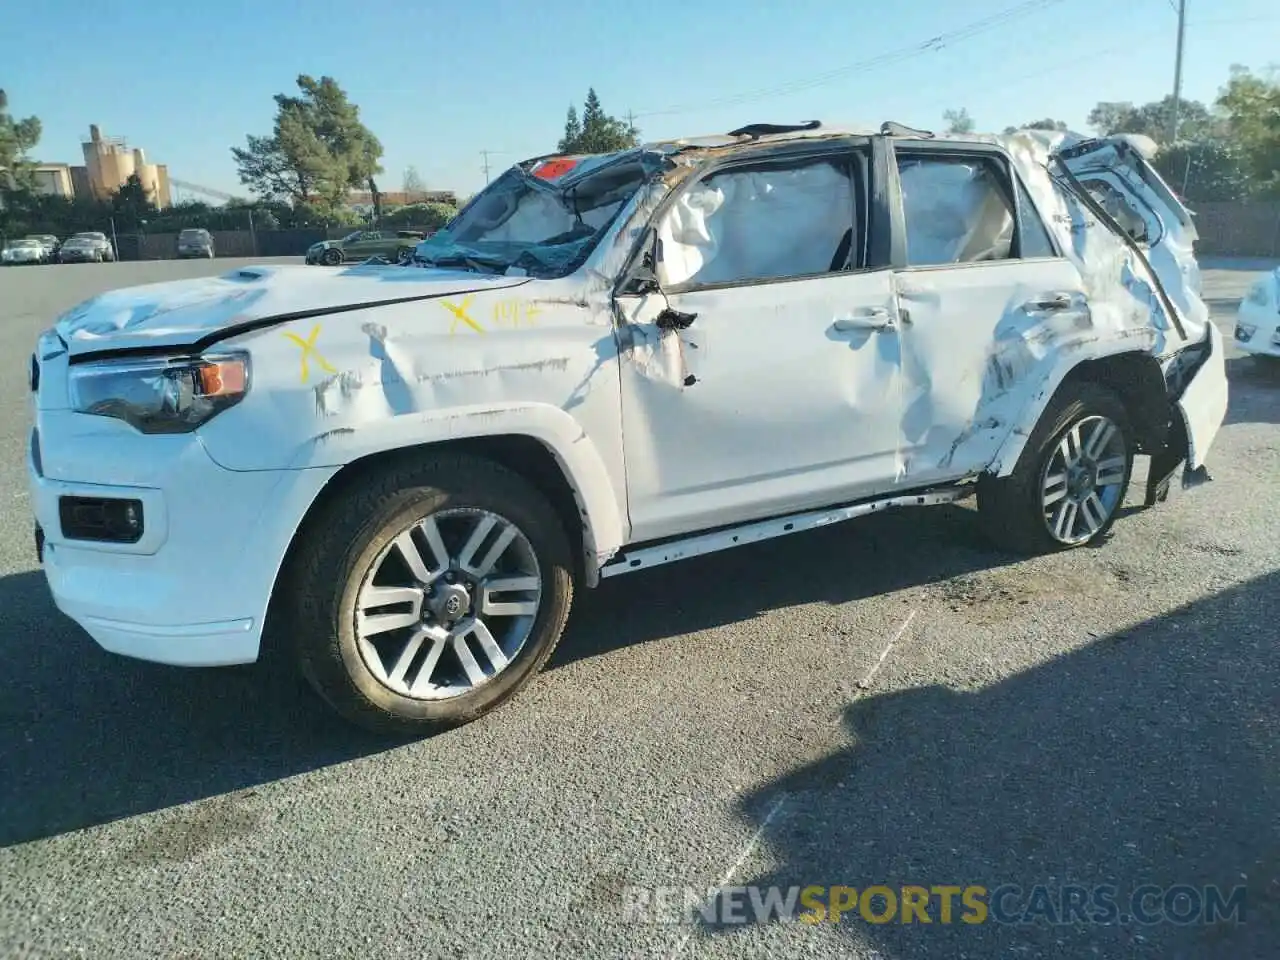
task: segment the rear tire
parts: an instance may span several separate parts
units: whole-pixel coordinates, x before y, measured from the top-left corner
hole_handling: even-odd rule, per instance
[[[985,475],[978,484],[978,514],[988,536],[997,544],[1020,554],[1036,554],[1071,549],[1100,542],[1107,536],[1120,513],[1132,472],[1135,443],[1127,411],[1113,391],[1086,381],[1059,392],[1043,412],[1012,473],[1003,479]]]
[[[376,732],[421,734],[470,722],[511,699],[544,666],[561,636],[572,600],[571,551],[558,514],[539,492],[518,475],[488,461],[461,455],[441,454],[379,470],[345,486],[309,518],[291,559],[281,608],[294,635],[298,666],[313,688],[345,719]]]

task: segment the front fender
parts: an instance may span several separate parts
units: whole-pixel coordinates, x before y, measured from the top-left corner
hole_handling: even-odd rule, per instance
[[[550,404],[534,403],[473,405],[415,412],[362,423],[358,428],[339,427],[319,432],[301,444],[287,467],[293,470],[346,466],[370,455],[467,439],[514,435],[536,439],[554,456],[572,490],[583,517],[584,553],[600,567],[623,546],[627,531],[612,479],[601,453],[581,425],[570,414]],[[596,571],[588,565],[588,576],[594,578]]]

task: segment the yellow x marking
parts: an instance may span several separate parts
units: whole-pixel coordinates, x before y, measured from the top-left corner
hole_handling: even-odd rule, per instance
[[[485,330],[475,321],[466,312],[474,298],[474,294],[465,297],[459,305],[446,300],[440,300],[441,304],[453,315],[449,331],[450,335],[453,335],[460,321],[468,325],[477,333],[484,334]]]
[[[306,340],[296,334],[288,331],[284,332],[284,336],[302,348],[301,359],[301,381],[304,385],[309,380],[310,372],[308,357],[313,357],[321,368],[328,373],[337,373],[336,369],[330,365],[318,351],[315,346],[320,330],[320,324],[315,324]]]

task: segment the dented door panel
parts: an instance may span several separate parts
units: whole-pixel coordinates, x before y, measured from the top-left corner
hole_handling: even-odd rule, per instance
[[[661,330],[655,321],[668,304],[661,295],[618,298],[624,319],[620,368],[630,516],[635,540],[652,539],[891,490],[899,474],[900,364],[897,319],[888,269],[670,295],[670,309],[695,317],[685,330]]]
[[[907,478],[921,483],[972,475],[988,466],[1014,425],[1010,412],[1033,399],[1026,389],[1047,363],[1060,354],[1076,352],[1096,337],[1079,271],[1067,260],[1006,261],[909,270],[898,273],[895,279],[901,311],[911,319],[902,329],[903,397],[902,431]]]

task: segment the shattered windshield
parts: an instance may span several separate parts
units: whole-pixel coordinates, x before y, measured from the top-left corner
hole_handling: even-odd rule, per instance
[[[503,273],[514,268],[540,278],[564,277],[582,264],[615,217],[647,179],[661,169],[665,161],[658,154],[634,151],[609,156],[532,161],[512,167],[464,208],[452,222],[418,245],[414,258],[416,265],[458,267],[483,272]]]

